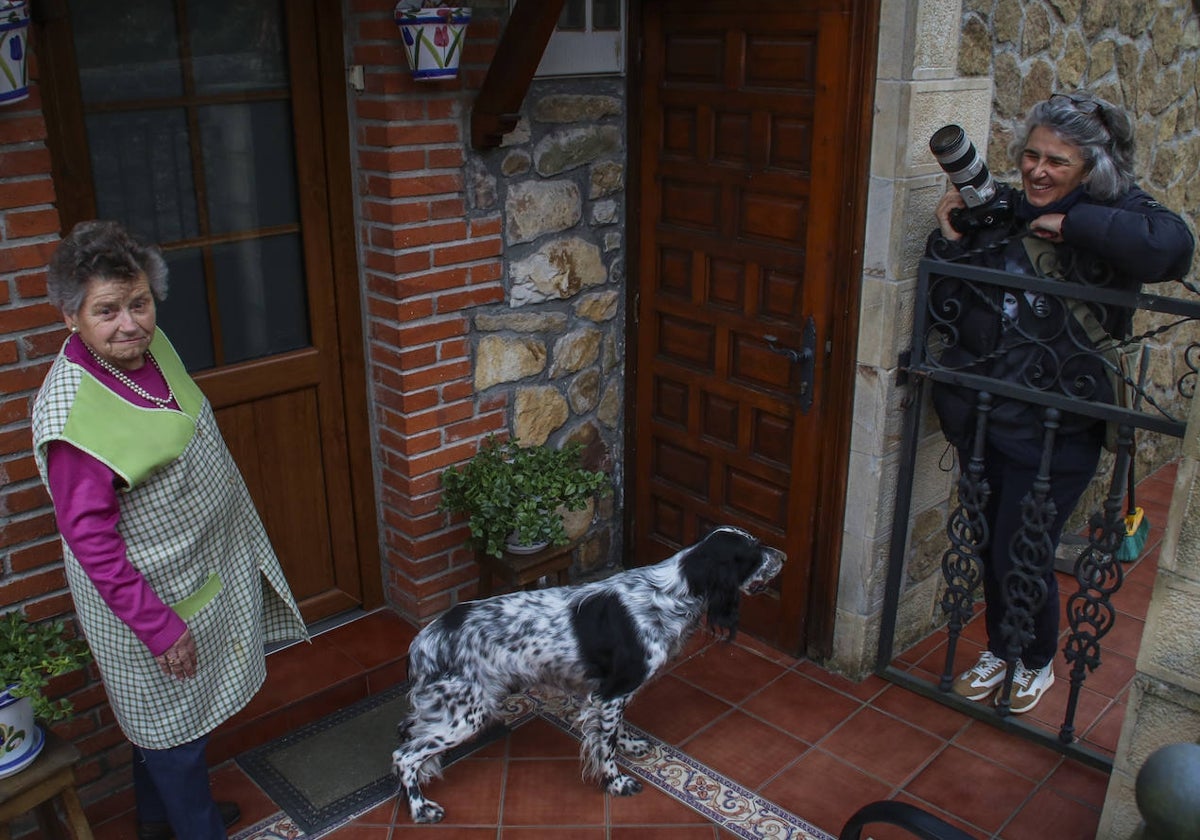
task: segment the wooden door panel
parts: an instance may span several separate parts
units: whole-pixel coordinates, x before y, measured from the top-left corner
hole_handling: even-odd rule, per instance
[[[239,465],[277,555],[287,559],[287,578],[307,622],[357,606],[359,585],[357,564],[336,564],[330,514],[338,507],[329,503],[317,421],[318,403],[315,389],[309,388],[232,405],[215,413],[232,454]]]
[[[648,0],[641,8],[645,63],[640,89],[643,120],[640,147],[639,304],[637,308],[632,531],[635,557],[652,560],[667,556],[719,524],[736,524],[783,548],[790,558],[772,594],[748,600],[743,615],[746,628],[788,650],[803,650],[814,547],[814,517],[820,505],[823,422],[821,399],[822,346],[832,330],[841,165],[839,161],[845,72],[836,63],[844,54],[847,26],[815,3],[770,1],[753,4]],[[818,350],[813,410],[802,411],[801,365],[771,347],[799,349],[808,317],[816,324]]]

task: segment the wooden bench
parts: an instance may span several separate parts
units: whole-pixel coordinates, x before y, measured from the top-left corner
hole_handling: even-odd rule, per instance
[[[10,822],[29,811],[34,810],[43,837],[52,840],[62,837],[61,827],[53,803],[56,797],[61,802],[70,829],[76,840],[92,840],[93,836],[75,788],[74,767],[81,755],[74,745],[47,730],[45,744],[42,751],[30,765],[14,775],[0,779],[0,840],[10,840]]]
[[[481,568],[478,587],[479,598],[485,598],[493,594],[493,582],[497,579],[510,590],[533,588],[542,577],[550,578],[558,585],[566,585],[569,581],[568,573],[572,562],[574,549],[579,545],[580,540],[574,540],[569,543],[559,547],[551,546],[531,554],[515,554],[507,552],[500,558],[481,552],[476,552],[476,559]]]

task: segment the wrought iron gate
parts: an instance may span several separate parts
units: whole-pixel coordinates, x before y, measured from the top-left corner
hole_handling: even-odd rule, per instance
[[[927,382],[966,387],[974,398],[974,427],[957,483],[957,503],[946,524],[948,545],[941,558],[943,584],[941,602],[948,642],[944,668],[935,686],[893,665],[895,632],[909,544],[913,494],[912,480],[898,488],[876,671],[885,678],[1000,727],[1014,731],[1102,769],[1111,768],[1110,758],[1077,742],[1075,716],[1081,689],[1089,673],[1100,667],[1102,642],[1118,618],[1110,600],[1123,584],[1122,564],[1114,555],[1125,534],[1123,502],[1136,432],[1183,437],[1188,404],[1195,392],[1200,348],[1193,331],[1179,328],[1200,319],[1200,301],[1110,289],[1102,279],[1068,265],[1053,279],[986,269],[926,258],[920,262],[911,355],[901,363],[901,376],[911,387],[901,446],[901,476],[915,476]],[[1077,587],[1067,601],[1068,634],[1064,652],[1070,671],[1070,692],[1063,721],[1056,734],[1009,714],[1012,666],[1024,643],[1033,636],[1032,620],[1047,595],[1041,579],[1054,564],[1055,549],[1045,532],[1056,511],[1047,492],[1051,483],[1050,457],[1056,437],[1080,415],[1105,421],[1118,433],[1106,498],[1087,523],[1088,540],[1073,569]],[[994,708],[952,694],[956,645],[978,599],[983,567],[981,556],[990,539],[983,513],[989,491],[983,468],[987,425],[993,408],[1016,401],[1034,407],[1040,417],[1041,463],[1033,488],[1022,504],[1022,529],[1013,542],[1014,572],[1004,581],[1009,619],[1002,633],[1009,651],[1009,677]],[[1021,375],[1001,379],[979,373],[979,366],[958,364],[951,349],[969,338],[959,334],[958,306],[992,306],[1016,336],[992,355],[1019,351]],[[1152,312],[1153,328],[1101,351],[1083,337],[1077,301],[1089,301],[1103,314],[1111,307]],[[1168,386],[1149,387],[1144,375],[1152,353],[1156,370],[1182,357],[1184,368]],[[1093,401],[1105,391],[1100,379],[1107,374],[1111,387],[1126,386],[1133,396],[1134,409]],[[1144,346],[1141,367],[1123,368],[1119,351]],[[1025,327],[1014,315],[1017,302],[1036,314],[1036,328]],[[1185,283],[1172,285],[1200,294],[1198,287]]]

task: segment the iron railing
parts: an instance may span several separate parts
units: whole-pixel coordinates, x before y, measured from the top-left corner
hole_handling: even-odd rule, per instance
[[[943,669],[936,686],[893,664],[896,625],[906,562],[913,492],[911,482],[898,488],[876,670],[881,676],[1001,728],[1011,730],[1103,769],[1111,768],[1111,758],[1076,741],[1075,719],[1080,693],[1088,674],[1101,666],[1102,641],[1118,619],[1111,600],[1123,582],[1122,563],[1114,556],[1125,534],[1123,503],[1136,430],[1183,438],[1188,401],[1194,396],[1200,345],[1177,329],[1200,318],[1200,301],[1112,289],[1104,277],[1071,265],[1055,279],[1005,272],[927,258],[920,261],[911,356],[900,364],[900,377],[911,385],[902,441],[901,476],[914,476],[924,409],[923,389],[928,381],[965,386],[975,394],[975,427],[957,485],[957,502],[946,529],[949,544],[941,558],[944,589],[941,603],[948,639]],[[1079,414],[1117,424],[1118,440],[1106,497],[1088,521],[1088,542],[1073,566],[1077,587],[1067,601],[1068,634],[1064,652],[1070,671],[1070,694],[1058,734],[1010,714],[1011,666],[995,707],[968,701],[950,692],[958,640],[980,597],[982,554],[990,539],[983,513],[990,490],[983,476],[987,422],[994,406],[1016,400],[1035,407],[1041,419],[1042,459],[1034,486],[1023,502],[1021,530],[1011,546],[1016,568],[1005,584],[1009,618],[1002,629],[1011,665],[1033,632],[1033,618],[1047,597],[1042,579],[1056,560],[1046,531],[1056,512],[1047,492],[1052,480],[1049,457],[1064,422]],[[1111,373],[1114,355],[1100,353],[1083,336],[1072,310],[1073,301],[1091,301],[1102,316],[1112,307],[1160,313],[1154,327],[1119,344],[1144,344],[1146,354],[1156,352],[1169,361],[1183,349],[1184,370],[1168,389],[1146,387],[1145,369],[1121,372],[1119,378],[1134,392],[1136,409],[1090,401],[1100,391],[1097,360]],[[1022,375],[1001,379],[980,374],[966,365],[942,362],[956,357],[950,349],[971,338],[958,332],[961,305],[1015,306],[1020,293],[1036,317],[1011,321],[1007,338],[993,355],[1017,357]]]

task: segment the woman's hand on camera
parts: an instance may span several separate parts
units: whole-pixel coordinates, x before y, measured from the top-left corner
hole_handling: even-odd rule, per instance
[[[1040,216],[1030,222],[1030,233],[1042,239],[1056,243],[1064,242],[1061,232],[1065,214],[1059,213],[1052,213]]]
[[[963,235],[950,224],[950,214],[954,210],[966,207],[965,201],[956,189],[950,189],[944,195],[939,202],[935,210],[935,214],[943,237],[950,241],[959,241]]]

